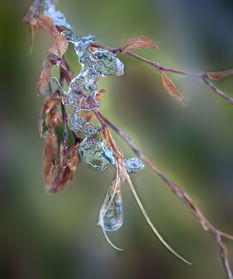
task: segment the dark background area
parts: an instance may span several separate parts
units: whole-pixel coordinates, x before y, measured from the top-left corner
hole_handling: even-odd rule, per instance
[[[96,226],[99,209],[113,175],[113,168],[101,173],[79,164],[75,180],[57,195],[48,195],[44,189],[41,167],[44,140],[39,139],[37,132],[37,120],[43,97],[37,97],[35,93],[36,83],[49,42],[44,32],[38,32],[34,45],[33,53],[29,55],[30,35],[29,29],[21,20],[31,1],[27,0],[15,1],[9,0],[1,3],[0,16],[1,41],[0,45],[1,67],[0,80],[1,84],[0,121],[1,135],[0,158],[0,261],[2,278],[58,279],[121,278],[133,279],[150,278],[209,278],[214,279],[225,278],[215,243],[210,234],[204,232],[193,216],[148,167],[132,177],[146,209],[160,232],[173,248],[193,262],[192,266],[186,265],[169,253],[154,236],[142,216],[127,186],[123,187],[125,223],[122,229],[110,236],[125,251],[117,253],[105,241],[100,228]],[[153,68],[129,57],[118,56],[125,64],[125,76],[101,79],[100,87],[108,90],[100,110],[114,123],[133,138],[138,147],[171,179],[187,191],[211,222],[228,233],[233,233],[233,170],[233,132],[232,128],[233,110],[231,106],[215,95],[202,83],[194,79],[169,74],[189,104],[190,108],[183,108],[163,92],[159,75]],[[127,39],[143,35],[149,37],[158,43],[160,49],[154,50],[148,49],[135,52],[165,66],[195,72],[218,71],[233,68],[233,1],[220,0],[189,1],[183,0],[124,0],[112,1],[102,0],[94,1],[68,0],[59,2],[59,6],[79,35],[94,34],[101,44],[113,47],[122,46]],[[233,96],[233,78],[226,78],[216,83],[220,89]],[[76,73],[80,70],[71,47],[66,58]],[[128,156],[133,154],[116,134],[115,138]],[[233,265],[233,242],[225,241],[229,248],[230,260]]]

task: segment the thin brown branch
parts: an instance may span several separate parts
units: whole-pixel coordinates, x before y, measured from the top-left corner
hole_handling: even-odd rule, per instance
[[[167,178],[144,154],[140,152],[133,142],[131,138],[109,121],[103,114],[99,112],[95,112],[96,117],[106,124],[113,130],[126,142],[133,152],[151,168],[167,185],[172,191],[186,206],[193,214],[197,219],[202,226],[204,230],[212,232],[215,238],[215,240],[220,252],[220,256],[226,273],[229,279],[233,279],[232,274],[229,263],[228,256],[228,251],[226,247],[222,241],[222,237],[227,238],[233,241],[233,236],[225,233],[221,231],[211,224],[199,209],[194,203],[187,193],[174,183]]]
[[[203,81],[212,91],[214,93],[225,100],[232,105],[233,105],[233,98],[229,96],[216,87],[213,83],[208,80],[210,79],[215,80],[219,80],[225,77],[232,76],[233,76],[233,69],[228,70],[220,72],[211,72],[200,74],[193,73],[172,68],[161,66],[158,62],[152,61],[136,54],[131,52],[122,52],[122,48],[112,48],[99,45],[93,44],[94,47],[106,49],[113,52],[114,53],[121,53],[127,55],[143,62],[153,67],[159,72],[169,72],[177,74],[191,77],[199,79]]]

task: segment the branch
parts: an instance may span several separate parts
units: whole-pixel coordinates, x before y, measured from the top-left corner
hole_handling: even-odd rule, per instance
[[[126,142],[133,152],[151,168],[167,185],[172,191],[186,206],[193,214],[199,222],[205,231],[210,231],[213,235],[215,239],[217,245],[224,269],[229,279],[233,279],[233,276],[230,268],[228,256],[228,251],[226,247],[222,242],[222,238],[226,238],[232,240],[233,240],[233,236],[223,232],[218,229],[210,223],[199,209],[194,203],[187,193],[178,186],[171,181],[151,162],[144,154],[140,152],[133,142],[131,138],[109,121],[103,114],[99,112],[95,112],[96,117],[107,125],[113,130]]]
[[[196,78],[203,81],[212,91],[214,93],[220,97],[226,100],[229,104],[233,105],[233,98],[229,96],[217,88],[213,83],[209,81],[209,79],[214,80],[219,80],[225,77],[232,76],[233,76],[233,69],[228,70],[220,72],[209,72],[201,74],[192,73],[175,69],[167,67],[162,66],[157,62],[149,60],[143,57],[129,51],[124,53],[122,48],[112,48],[99,45],[93,44],[94,47],[106,49],[114,53],[121,53],[130,56],[147,64],[153,67],[159,72],[169,72],[177,74],[191,77]]]

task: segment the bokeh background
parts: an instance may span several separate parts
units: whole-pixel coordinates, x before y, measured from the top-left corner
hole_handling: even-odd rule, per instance
[[[1,176],[0,195],[0,254],[1,278],[24,279],[54,279],[125,278],[129,279],[154,278],[207,278],[216,279],[225,278],[215,243],[210,234],[204,232],[193,216],[149,168],[132,176],[138,192],[152,220],[172,247],[194,263],[189,267],[168,252],[150,231],[127,186],[123,187],[125,223],[121,230],[110,235],[113,240],[124,252],[115,251],[106,242],[100,229],[96,224],[100,207],[113,174],[113,168],[101,173],[79,164],[75,179],[60,194],[50,195],[45,192],[41,168],[43,141],[37,136],[37,118],[43,97],[36,97],[35,86],[48,45],[48,37],[40,31],[35,41],[33,53],[29,55],[30,33],[28,28],[21,20],[31,1],[27,0],[15,1],[9,0],[1,3],[0,16],[1,41],[0,46],[1,65],[0,140],[0,172]],[[187,191],[213,224],[229,233],[233,233],[233,131],[232,127],[233,113],[232,107],[214,94],[199,81],[171,74],[170,76],[190,104],[190,108],[183,108],[163,93],[160,77],[153,68],[131,58],[120,56],[125,65],[125,77],[103,78],[99,86],[108,89],[101,108],[109,119],[132,137],[140,149],[171,179]],[[136,51],[140,55],[157,61],[163,65],[193,72],[218,71],[233,68],[233,2],[229,0],[198,0],[194,1],[178,0],[120,0],[116,1],[102,0],[61,0],[59,6],[79,35],[94,34],[102,44],[114,47],[121,46],[127,39],[142,35],[150,37],[159,44],[159,49]],[[233,95],[233,78],[226,78],[217,83],[219,88]],[[71,47],[66,57],[76,73],[80,70]],[[133,155],[117,135],[117,141],[129,157]],[[233,242],[225,241],[229,248],[231,264],[233,265]]]

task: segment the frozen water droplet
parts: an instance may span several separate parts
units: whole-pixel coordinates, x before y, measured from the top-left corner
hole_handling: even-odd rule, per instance
[[[93,64],[94,70],[100,75],[104,77],[105,76],[116,76],[123,75],[124,73],[124,66],[122,62],[111,52],[107,50],[99,49],[97,49],[93,54],[94,58],[96,58],[95,64],[94,62]]]
[[[115,160],[114,155],[111,149],[112,148],[107,147],[103,141],[100,141],[89,137],[84,140],[81,143],[79,147],[79,154],[82,161],[87,165],[102,171],[109,165],[115,163]]]
[[[144,165],[140,159],[136,158],[128,158],[124,159],[124,164],[128,173],[130,174],[141,170],[144,168]]]
[[[78,39],[74,32],[70,30],[64,30],[61,34],[65,37],[68,42],[75,43]]]
[[[113,182],[109,187],[105,198],[100,210],[99,218],[98,223],[105,231],[115,231],[119,229],[123,224],[124,219],[123,216],[123,208],[121,191],[120,184],[116,186]]]
[[[68,29],[72,30],[73,29],[72,27],[67,21],[64,15],[64,14],[57,10],[56,9],[55,3],[54,3],[50,0],[45,0],[44,3],[44,15],[45,15],[51,18],[54,24],[55,25],[59,26],[63,26],[67,28]]]
[[[98,130],[97,129],[92,122],[86,122],[84,128],[84,134],[88,137],[90,137],[96,134]]]
[[[68,125],[69,129],[75,132],[79,132],[82,131],[83,128],[85,123],[83,119],[76,113],[73,113],[68,116]]]

